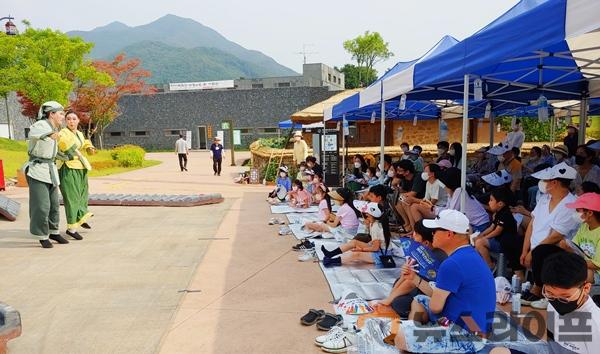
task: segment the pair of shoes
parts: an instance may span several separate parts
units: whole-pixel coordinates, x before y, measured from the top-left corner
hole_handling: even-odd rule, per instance
[[[43,240],[39,240],[40,243],[43,248],[53,248],[53,246],[51,242],[47,239]]]
[[[315,338],[315,344],[320,347],[324,351],[330,353],[343,353],[347,352],[348,348],[354,345],[356,341],[356,336],[354,333],[346,332],[341,328],[337,326],[335,326],[325,335]]]
[[[220,173],[216,174],[219,176],[220,176]]]
[[[87,223],[82,223],[81,226],[82,228],[87,229],[91,229],[91,226]]]
[[[325,311],[323,310],[310,309],[304,316],[302,316],[300,320],[302,325],[308,326],[313,325],[323,318],[325,315]]]
[[[522,295],[521,300],[521,304],[524,306],[531,306],[532,303],[537,301],[542,300],[542,298],[532,293],[528,292],[528,293]]]
[[[215,171],[214,173],[215,177],[217,174]]]
[[[65,239],[59,234],[51,234],[50,236],[49,234],[49,239],[53,240],[56,242],[60,244],[68,244],[69,242],[69,241]]]
[[[286,224],[280,220],[276,218],[271,218],[269,221],[269,225],[274,225],[283,224],[281,225]]]
[[[304,262],[313,261],[313,262],[318,260],[316,252],[317,251],[313,248],[314,249],[309,249],[304,251],[304,254],[300,255],[298,258],[299,261]]]
[[[330,267],[341,266],[341,258],[339,257],[332,258],[328,257],[324,257],[323,261],[323,265],[328,268]]]
[[[315,246],[314,243],[310,241],[305,239],[296,245],[292,246],[292,249],[295,251],[303,251],[311,249],[315,250]]]
[[[186,167],[184,167],[184,171],[188,172],[186,171],[188,171]]]
[[[542,299],[535,301],[531,302],[531,305],[529,305],[533,308],[542,310],[546,310],[548,305],[548,301],[546,298],[542,298]]]
[[[321,250],[325,257],[330,258],[332,258],[338,255],[342,254],[342,252],[340,248],[338,247],[335,249],[330,251],[325,248],[323,244],[321,247]]]
[[[281,226],[279,229],[278,233],[280,236],[284,236],[292,233],[292,230],[287,226]]]
[[[66,234],[72,237],[73,239],[78,240],[82,240],[83,238],[77,231],[71,232],[68,230],[67,229]]]

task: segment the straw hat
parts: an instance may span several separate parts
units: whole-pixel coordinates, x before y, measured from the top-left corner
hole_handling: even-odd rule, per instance
[[[330,191],[328,194],[332,199],[340,201],[343,201],[344,199],[340,194],[335,191]]]
[[[568,148],[564,145],[558,145],[551,149],[552,152],[557,152],[563,154],[564,156],[568,156],[569,154]]]

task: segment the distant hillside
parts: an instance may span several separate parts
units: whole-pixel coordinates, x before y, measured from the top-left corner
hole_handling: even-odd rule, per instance
[[[134,52],[144,52],[143,66],[149,69],[171,67],[163,57],[166,48],[176,49],[180,54],[184,53],[188,54],[195,53],[194,59],[203,62],[214,62],[215,56],[219,53],[229,54],[229,57],[224,57],[222,68],[206,67],[206,74],[201,66],[194,67],[201,71],[200,76],[218,79],[229,79],[241,76],[250,77],[262,77],[298,75],[294,71],[278,63],[270,57],[256,50],[249,50],[227,39],[217,32],[193,20],[172,15],[166,15],[148,24],[134,27],[130,27],[120,22],[114,22],[90,31],[77,31],[67,32],[71,36],[78,36],[95,44],[91,54],[92,58],[99,59],[110,59],[115,53],[124,52],[130,56],[135,56]],[[172,65],[173,69],[168,75],[155,72],[154,75],[164,77],[165,81],[177,81],[174,77],[184,78],[189,72],[184,71],[187,67],[179,69]],[[149,42],[153,42],[152,48],[158,50],[160,54],[141,50]],[[234,77],[230,74],[240,71],[242,73],[254,73]],[[220,72],[231,73],[225,77],[215,77]],[[238,61],[234,60],[230,57],[236,57]]]
[[[159,42],[144,41],[126,47],[119,51],[125,52],[129,56],[136,57],[142,60],[143,67],[154,74],[148,81],[152,83],[206,81],[231,79],[269,76],[269,72],[258,66],[238,58],[230,54],[214,48],[197,48],[189,49],[173,47]]]

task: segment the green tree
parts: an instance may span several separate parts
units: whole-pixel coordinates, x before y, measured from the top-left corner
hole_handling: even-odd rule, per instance
[[[345,74],[345,89],[352,89],[370,85],[370,84],[377,79],[377,72],[375,69],[359,68],[355,65],[351,64],[346,64],[341,68],[334,68],[337,70]]]
[[[366,69],[366,73],[370,73],[376,63],[388,59],[394,55],[388,48],[389,43],[384,41],[379,33],[366,31],[364,35],[360,35],[353,39],[344,41],[343,46],[346,51],[352,55],[352,59],[356,61],[359,69]],[[359,82],[365,85],[366,81],[362,76],[363,71],[358,69],[359,78]]]

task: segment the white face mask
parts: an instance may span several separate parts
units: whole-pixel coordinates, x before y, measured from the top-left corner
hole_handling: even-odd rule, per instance
[[[540,192],[544,194],[548,193],[547,192],[547,183],[545,181],[541,180],[538,183],[538,187]]]
[[[429,178],[429,174],[426,172],[422,172],[421,177],[423,181],[427,181]]]
[[[357,168],[361,168],[361,163],[359,162],[354,162],[354,167]]]
[[[295,139],[294,137],[295,141],[300,141],[301,139],[301,137],[295,137]]]
[[[582,223],[584,222],[583,218],[583,214],[578,212],[576,212],[572,214],[572,220],[577,223]]]
[[[376,176],[377,178],[381,177],[381,172],[379,171],[376,172]]]
[[[450,149],[448,153],[449,153],[450,156],[455,156],[455,151],[454,149]]]
[[[298,187],[297,186],[293,186],[292,189],[293,191],[297,191],[298,189]]]
[[[280,174],[279,174],[281,178],[285,178],[286,177],[286,173],[284,172],[280,172]]]
[[[445,150],[441,149],[437,149],[437,153],[439,157],[440,156],[444,154]]]
[[[505,156],[498,156],[498,158],[497,158],[499,162],[503,162],[505,160],[504,157]]]
[[[393,170],[391,169],[393,168],[390,168],[387,173],[387,176],[391,178],[394,177],[395,174]]]

